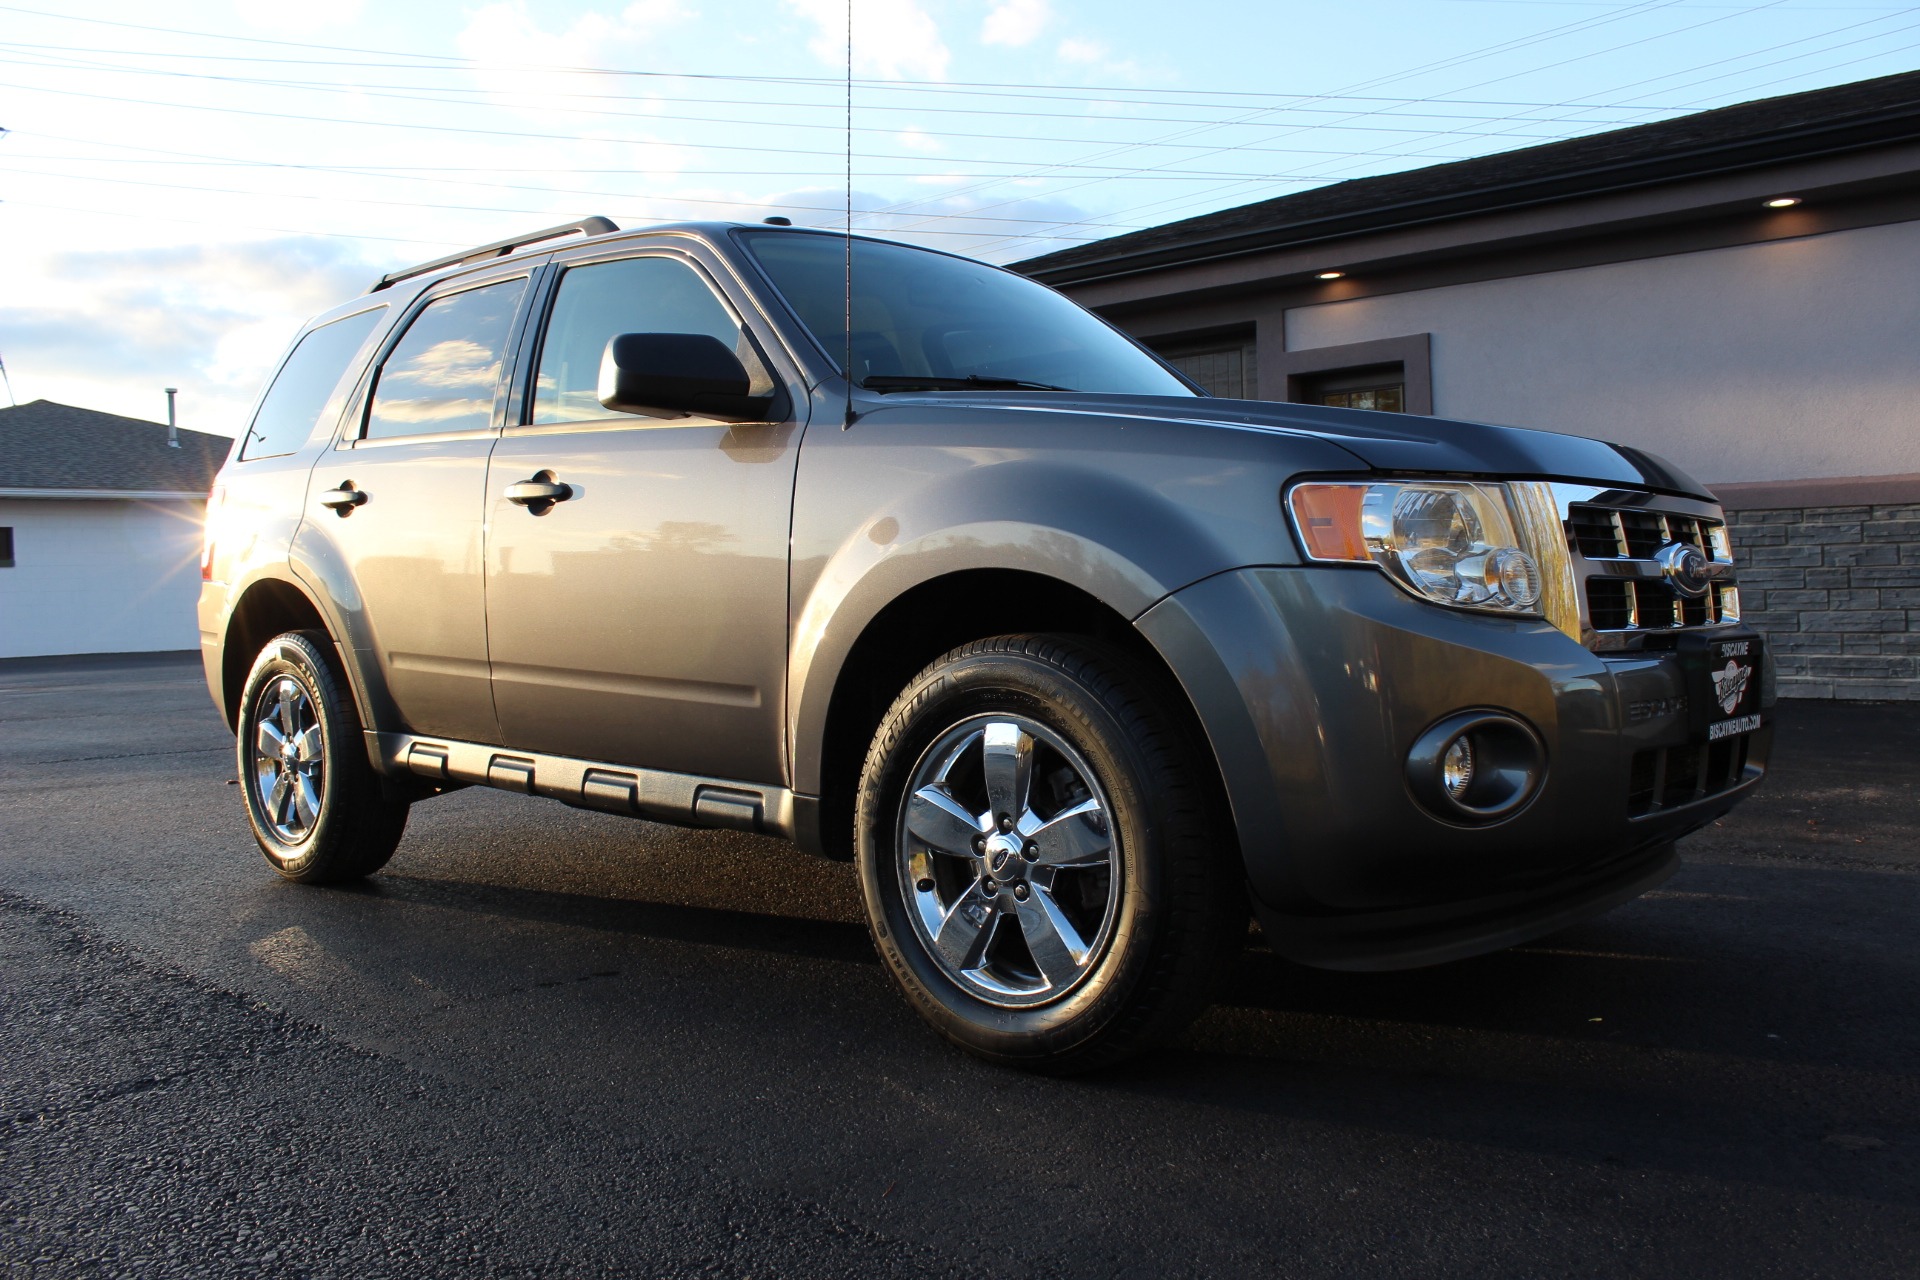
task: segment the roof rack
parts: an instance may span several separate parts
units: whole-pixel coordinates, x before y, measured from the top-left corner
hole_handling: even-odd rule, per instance
[[[577,232],[590,237],[619,231],[619,226],[603,216],[591,216],[573,222],[506,239],[439,258],[384,275],[369,288],[368,293],[382,290],[400,281],[446,267],[481,261],[491,258],[505,256],[522,247]]]

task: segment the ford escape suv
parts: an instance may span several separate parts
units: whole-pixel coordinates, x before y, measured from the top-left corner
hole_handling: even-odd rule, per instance
[[[367,876],[389,860],[415,802],[476,784],[663,822],[763,832],[856,864],[872,935],[891,978],[940,1033],[985,1058],[1057,1071],[1087,1069],[1164,1040],[1203,1006],[1254,918],[1274,951],[1309,965],[1368,970],[1428,964],[1504,947],[1609,909],[1671,874],[1677,838],[1723,814],[1761,779],[1773,725],[1764,641],[1743,625],[1724,517],[1709,491],[1654,456],[1588,439],[1441,419],[1211,398],[1101,319],[1025,277],[944,253],[796,228],[692,223],[627,232],[591,219],[398,272],[314,320],[299,334],[220,479],[208,520],[199,621],[209,689],[237,735],[238,770],[254,836],[279,874],[309,884]]]

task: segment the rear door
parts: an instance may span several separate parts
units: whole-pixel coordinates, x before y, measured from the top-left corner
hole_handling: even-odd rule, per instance
[[[737,425],[700,417],[653,419],[604,410],[595,391],[607,340],[626,332],[706,333],[721,339],[764,379],[783,378],[707,265],[685,250],[628,248],[623,257],[579,257],[556,268],[523,412],[496,445],[488,475],[487,606],[494,698],[504,742],[514,748],[767,784],[784,782],[783,715],[790,510],[801,424],[794,419]],[[520,505],[507,497],[509,485],[544,477],[568,486],[571,497],[551,504]]]
[[[317,463],[308,492],[307,531],[331,544],[328,559],[339,565],[352,590],[336,603],[357,615],[350,629],[363,659],[379,666],[402,723],[413,732],[484,742],[499,742],[488,671],[482,528],[488,455],[496,440],[510,382],[507,358],[530,301],[530,264],[510,271],[450,282],[423,297],[389,340],[348,429]]]

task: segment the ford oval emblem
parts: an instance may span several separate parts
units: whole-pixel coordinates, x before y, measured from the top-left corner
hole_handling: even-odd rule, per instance
[[[1680,595],[1692,598],[1705,595],[1710,583],[1710,573],[1706,556],[1697,546],[1675,543],[1662,548],[1655,557],[1672,589]]]

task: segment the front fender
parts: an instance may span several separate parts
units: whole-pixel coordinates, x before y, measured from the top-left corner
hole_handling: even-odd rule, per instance
[[[870,473],[872,458],[821,461],[803,454],[801,492],[796,503],[789,721],[794,787],[800,794],[820,794],[827,715],[843,668],[858,639],[889,604],[923,584],[972,569],[1022,572],[1068,584],[1131,620],[1178,587],[1251,558],[1285,564],[1295,555],[1277,515],[1275,478],[1248,470],[1226,477],[1226,488],[1244,486],[1251,492],[1224,494],[1220,507],[1267,515],[1264,528],[1235,539],[1195,515],[1194,504],[1174,500],[1144,478],[1021,452],[989,458],[956,457],[956,451],[934,449],[931,465],[909,485],[887,484]],[[822,489],[842,500],[830,510],[845,516],[849,495],[880,494],[859,518],[845,519],[830,544],[819,512],[808,511],[809,495]],[[991,622],[992,601],[982,601],[982,619]]]

